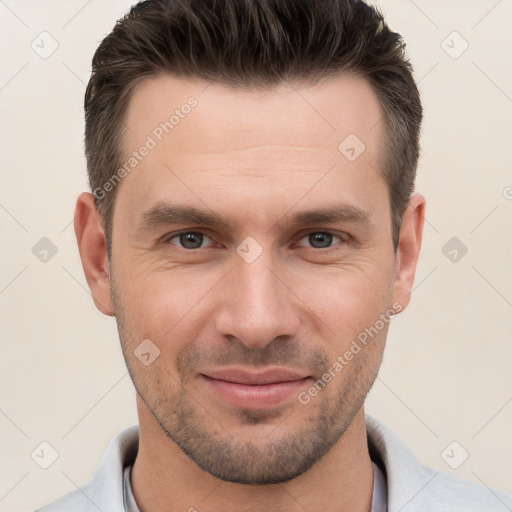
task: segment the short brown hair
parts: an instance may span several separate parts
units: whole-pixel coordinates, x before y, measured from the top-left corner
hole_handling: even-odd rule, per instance
[[[412,75],[412,66],[405,57],[405,44],[400,34],[390,31],[380,10],[357,0],[146,0],[135,5],[115,26],[98,47],[92,60],[92,73],[85,95],[85,149],[90,186],[105,229],[106,242],[110,259],[113,209],[117,187],[110,187],[107,194],[105,185],[122,164],[122,141],[124,119],[132,90],[141,79],[165,73],[216,82],[239,89],[270,88],[286,81],[298,81],[314,84],[322,79],[345,72],[355,74],[366,79],[372,87],[383,109],[385,132],[380,160],[380,171],[388,185],[392,215],[393,247],[397,250],[402,216],[413,191],[419,154],[419,136],[422,117],[422,109],[418,90]]]

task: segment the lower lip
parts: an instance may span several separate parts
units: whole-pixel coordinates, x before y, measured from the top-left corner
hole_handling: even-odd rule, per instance
[[[219,395],[231,404],[241,408],[258,409],[275,406],[279,404],[291,396],[298,393],[301,388],[310,380],[308,377],[299,380],[291,381],[279,382],[261,385],[249,385],[221,380],[202,375],[204,381]]]

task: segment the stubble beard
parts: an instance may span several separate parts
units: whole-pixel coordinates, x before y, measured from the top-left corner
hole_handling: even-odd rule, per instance
[[[298,400],[283,409],[240,409],[236,412],[239,425],[244,425],[247,435],[242,436],[222,425],[222,419],[217,417],[187,389],[188,381],[182,378],[178,384],[177,379],[164,370],[160,375],[154,373],[162,366],[142,367],[132,353],[137,345],[126,326],[126,318],[111,278],[111,294],[115,309],[120,340],[126,364],[136,391],[163,431],[179,448],[203,470],[224,481],[248,485],[261,485],[283,483],[295,478],[308,470],[326,454],[342,436],[361,407],[376,378],[380,363],[372,363],[362,352],[358,361],[352,360],[350,368],[344,368],[343,373],[350,369],[351,375],[338,377],[345,380],[335,396],[324,389],[307,404],[301,404]],[[267,433],[262,433],[269,430],[259,427],[270,423],[276,426]],[[176,389],[170,391],[161,381],[165,381]],[[294,413],[297,409],[304,414],[300,418]],[[335,381],[326,386],[335,385]]]

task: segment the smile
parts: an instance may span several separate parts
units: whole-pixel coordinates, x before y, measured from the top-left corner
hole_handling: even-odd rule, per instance
[[[258,409],[275,406],[279,404],[291,396],[295,396],[298,391],[310,380],[310,376],[305,376],[286,369],[276,369],[255,373],[239,369],[209,371],[200,375],[204,382],[215,394],[236,407]]]

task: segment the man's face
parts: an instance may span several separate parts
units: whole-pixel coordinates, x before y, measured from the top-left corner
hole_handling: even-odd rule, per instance
[[[380,366],[388,324],[382,317],[393,308],[395,259],[392,246],[390,202],[386,183],[377,171],[382,133],[382,110],[369,85],[361,77],[337,77],[317,86],[283,86],[267,91],[236,91],[217,85],[166,76],[143,80],[135,89],[127,111],[125,140],[126,160],[137,150],[140,158],[120,184],[114,210],[111,271],[112,294],[124,355],[134,384],[146,407],[142,414],[153,415],[167,435],[203,469],[224,480],[256,484],[285,481],[307,470],[336,443],[361,407]],[[190,217],[173,220],[164,206],[194,208],[226,223],[216,225]],[[336,219],[294,219],[301,212],[338,208],[342,214]],[[162,126],[178,108],[168,134]],[[353,358],[344,357],[352,347]]]

